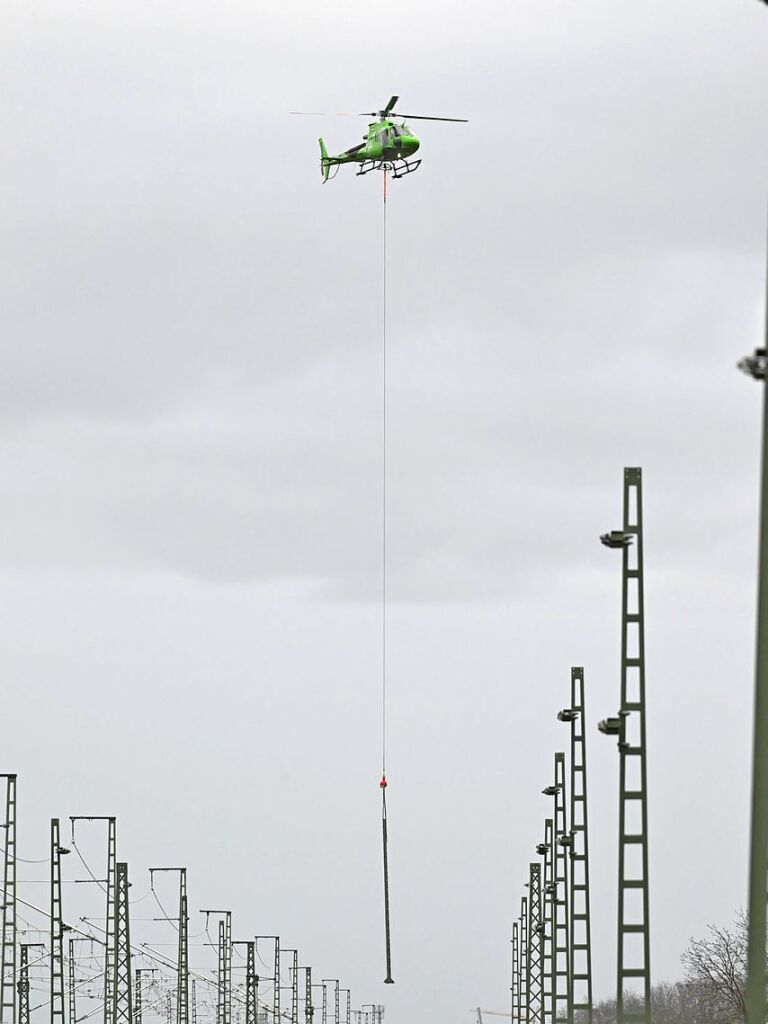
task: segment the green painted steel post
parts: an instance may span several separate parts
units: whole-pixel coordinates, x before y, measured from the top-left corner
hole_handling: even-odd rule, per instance
[[[571,667],[571,695],[570,706],[558,713],[558,720],[570,723],[570,815],[571,855],[569,885],[571,980],[571,1014],[577,1012],[584,1024],[592,1024],[593,1016],[591,952],[591,919],[590,915],[587,768],[585,722],[584,672],[582,667]]]
[[[520,928],[519,960],[520,994],[520,1022],[527,1022],[528,1016],[528,971],[527,967],[528,961],[528,897],[524,895],[521,899]]]
[[[764,1024],[768,1015],[766,998],[766,902],[768,883],[768,396],[766,376],[766,348],[739,363],[740,367],[762,383],[763,401],[761,455],[761,479],[755,676],[753,729],[749,898],[748,970],[746,995],[747,1024]],[[765,326],[765,344],[768,348],[768,267],[767,263]]]
[[[544,841],[537,845],[537,853],[543,857],[542,924],[543,928],[542,937],[542,1017],[544,1024],[553,1024],[556,983],[554,971],[554,902],[555,890],[553,860],[554,826],[553,818],[545,819]]]
[[[20,962],[18,987],[18,1024],[30,1024],[30,1017],[29,996],[30,986],[28,970],[28,945],[22,942],[20,952]]]
[[[543,932],[541,886],[541,865],[533,861],[530,865],[528,902],[528,944],[527,969],[527,1006],[526,1018],[527,1024],[542,1024],[543,1012],[543,965],[542,946]]]
[[[2,910],[2,949],[0,957],[0,1022],[14,1022],[16,1017],[16,831],[17,787],[17,774],[0,775],[5,778],[7,783],[6,796],[4,871],[4,886]]]
[[[651,992],[649,912],[647,778],[645,695],[643,536],[641,468],[632,467],[624,469],[623,504],[623,530],[614,530],[600,537],[604,546],[622,550],[621,704],[618,717],[603,720],[598,727],[604,734],[618,737],[619,763],[619,862],[617,952],[617,1021],[651,1024]],[[641,1010],[626,1009],[623,995],[636,985],[640,988]]]
[[[50,1024],[65,1024],[64,991],[64,968],[61,873],[61,857],[64,851],[60,844],[60,823],[57,817],[51,820],[50,863],[51,872],[50,905]]]
[[[519,1002],[520,992],[519,965],[519,929],[518,922],[514,921],[512,927],[512,937],[511,941],[512,959],[511,984],[511,1019],[514,1024],[520,1024]]]
[[[557,751],[555,758],[554,865],[555,869],[553,967],[554,984],[553,989],[553,1013],[555,1024],[572,1024],[573,1018],[570,955],[569,908],[569,854],[571,842],[567,819],[565,754]]]
[[[116,867],[115,932],[115,953],[113,997],[114,1001],[114,1024],[133,1024],[133,995],[129,917],[129,887],[127,862],[117,862]]]

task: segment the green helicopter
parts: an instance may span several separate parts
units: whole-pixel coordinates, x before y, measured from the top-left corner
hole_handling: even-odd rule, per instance
[[[405,119],[467,123],[467,119],[400,114],[392,114],[399,97],[393,95],[383,110],[355,115],[378,118],[369,124],[363,143],[335,155],[329,155],[323,139],[319,139],[321,157],[320,166],[323,183],[336,175],[340,166],[347,164],[358,164],[357,176],[363,175],[375,170],[390,171],[395,179],[418,170],[422,159],[412,159],[420,146],[420,141],[413,130],[405,123]],[[321,117],[317,112],[290,112],[294,114],[314,114]],[[398,117],[402,123],[397,123],[392,117]]]

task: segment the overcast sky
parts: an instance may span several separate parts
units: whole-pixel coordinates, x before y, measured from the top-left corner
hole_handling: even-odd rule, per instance
[[[568,736],[554,715],[568,700],[570,665],[585,665],[588,702],[596,996],[614,991],[618,754],[594,724],[619,706],[620,560],[600,547],[597,534],[621,524],[622,467],[644,467],[653,978],[675,980],[686,939],[745,903],[760,390],[734,364],[762,341],[764,314],[768,9],[756,0],[433,2],[136,3],[9,0],[1,14],[2,176],[0,455],[3,769],[20,773],[20,854],[45,858],[50,815],[117,813],[121,850],[142,893],[150,864],[187,864],[191,907],[232,907],[236,937],[279,932],[318,973],[351,986],[354,1003],[386,1001],[389,1022],[468,1020],[470,1006],[507,1007],[510,929],[550,803],[540,793]],[[469,118],[469,125],[421,124],[421,171],[391,185],[389,210],[390,830],[394,987],[384,987],[378,776],[380,723],[381,177],[342,173],[322,187],[316,137],[336,152],[360,141],[365,118],[290,118],[289,110],[372,111],[397,92],[404,112]],[[75,885],[64,912],[78,917]]]

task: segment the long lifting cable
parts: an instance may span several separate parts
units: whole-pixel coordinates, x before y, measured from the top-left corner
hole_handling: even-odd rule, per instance
[[[383,273],[382,388],[382,577],[381,610],[382,688],[382,777],[380,783],[382,798],[382,832],[386,973],[384,984],[392,984],[390,916],[386,793],[387,786],[386,769],[386,733],[387,693],[386,689],[387,593],[387,385],[387,179],[388,172],[386,167],[383,172],[383,249],[382,253]]]

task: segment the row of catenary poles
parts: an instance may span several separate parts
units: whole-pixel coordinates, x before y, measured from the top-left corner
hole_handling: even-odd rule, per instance
[[[592,1024],[593,1011],[584,668],[571,668],[571,705],[559,712],[558,719],[570,724],[569,772],[564,751],[554,754],[554,779],[542,792],[553,799],[553,815],[544,820],[544,838],[535,849],[541,860],[531,862],[519,916],[512,927],[512,1021],[517,1024]],[[622,553],[621,702],[618,715],[598,723],[602,733],[617,737],[620,760],[619,785],[619,856],[617,961],[617,1024],[651,1024],[651,1000],[648,879],[642,499],[642,473],[637,466],[623,470],[623,528],[601,535],[601,543]]]
[[[154,876],[161,871],[179,874],[178,918],[169,920],[179,933],[177,962],[131,942],[128,864],[117,860],[116,817],[104,816],[78,816],[70,819],[72,830],[71,846],[76,848],[75,823],[82,821],[99,821],[107,824],[106,916],[101,935],[65,923],[62,906],[62,857],[71,851],[62,844],[60,819],[50,820],[50,899],[48,912],[17,897],[16,814],[17,774],[6,774],[6,802],[4,860],[2,922],[0,937],[0,1024],[31,1024],[30,969],[47,960],[49,980],[47,1007],[50,1024],[77,1024],[93,1014],[77,1015],[78,989],[94,980],[93,975],[78,975],[76,943],[80,941],[103,948],[101,987],[103,995],[103,1024],[143,1024],[144,1013],[165,1015],[168,1024],[233,1024],[233,1001],[236,1013],[235,1024],[312,1024],[319,1007],[321,1024],[383,1024],[384,1006],[369,1003],[353,1010],[350,991],[333,978],[313,983],[311,966],[300,966],[298,950],[281,948],[280,936],[259,936],[243,941],[232,940],[232,912],[205,909],[206,927],[211,916],[218,918],[217,967],[216,981],[189,971],[189,917],[186,868],[150,868],[150,888],[154,890]],[[19,902],[49,918],[49,943],[18,941],[17,906]],[[256,972],[256,941],[269,939],[274,946],[273,974],[262,980]],[[232,951],[237,945],[245,948],[245,984],[232,991]],[[215,989],[215,1013],[199,1016],[196,983]],[[157,997],[158,986],[153,975],[170,971],[176,976]],[[273,999],[269,1005],[259,995],[259,983],[269,981]],[[281,989],[290,991],[288,1007],[281,1006]],[[150,975],[152,999],[147,999],[146,976]],[[136,960],[156,964],[151,967],[133,967]],[[290,984],[280,984],[286,969]]]

